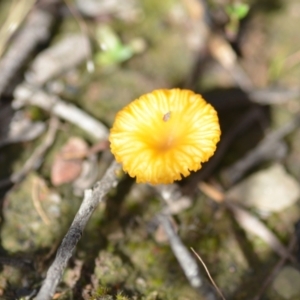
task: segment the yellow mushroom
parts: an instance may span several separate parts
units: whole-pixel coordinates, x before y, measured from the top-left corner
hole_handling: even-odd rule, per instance
[[[175,180],[179,180],[189,175],[191,171],[196,171],[200,169],[202,163],[207,161],[214,153],[221,133],[217,114],[213,107],[209,104],[199,95],[189,90],[173,89],[160,89],[144,95],[132,102],[118,113],[110,133],[111,150],[118,162],[122,164],[124,171],[141,183],[162,184],[171,183]]]

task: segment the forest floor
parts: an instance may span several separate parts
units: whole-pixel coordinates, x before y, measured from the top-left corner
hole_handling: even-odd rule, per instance
[[[0,193],[1,197],[0,250],[0,299],[91,299],[193,300],[197,299],[268,300],[300,300],[300,184],[300,85],[300,3],[296,0],[257,0],[241,1],[219,0],[127,0],[121,1],[101,0],[28,0],[10,1],[0,1]],[[109,131],[119,110],[142,95],[162,88],[179,88],[193,90],[214,106],[218,113],[222,134],[215,155],[198,171],[178,182],[168,185],[138,184],[114,164],[108,141]],[[67,248],[60,246],[80,207],[97,181],[107,183],[105,174],[114,176],[108,182],[106,193],[90,216],[82,216],[88,223],[68,238],[74,246]],[[54,265],[57,282],[52,283],[53,293],[48,288],[49,267]],[[203,266],[196,254],[202,259],[210,275]],[[109,173],[111,163],[115,172]]]

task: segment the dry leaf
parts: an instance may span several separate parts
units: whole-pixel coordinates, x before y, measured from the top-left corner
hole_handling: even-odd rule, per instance
[[[74,181],[80,174],[82,170],[83,158],[87,155],[88,151],[88,146],[85,141],[80,138],[72,137],[68,141],[63,147],[59,153],[55,157],[51,172],[51,181],[54,186],[57,186]]]

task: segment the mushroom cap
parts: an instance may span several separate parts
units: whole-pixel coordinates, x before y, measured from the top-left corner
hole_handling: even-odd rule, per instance
[[[214,108],[199,95],[189,90],[175,89],[160,89],[144,95],[130,103],[117,114],[109,136],[111,150],[115,157],[117,162],[121,163],[125,172],[136,179],[140,183],[163,184],[171,183],[189,175],[191,171],[196,171],[200,169],[202,163],[207,161],[214,153],[221,134],[217,113]]]

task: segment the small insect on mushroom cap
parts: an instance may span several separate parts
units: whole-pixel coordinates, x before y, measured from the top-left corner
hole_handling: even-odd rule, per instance
[[[171,112],[170,111],[166,113],[163,117],[163,121],[167,122],[170,118],[171,116]]]
[[[175,89],[159,89],[138,98],[122,109],[116,116],[110,135],[111,150],[117,161],[122,164],[124,170],[132,177],[136,177],[137,182],[156,184],[165,184],[173,182],[189,175],[191,171],[196,171],[200,169],[202,163],[207,161],[214,153],[221,134],[217,113],[214,108],[199,95],[189,90]]]

